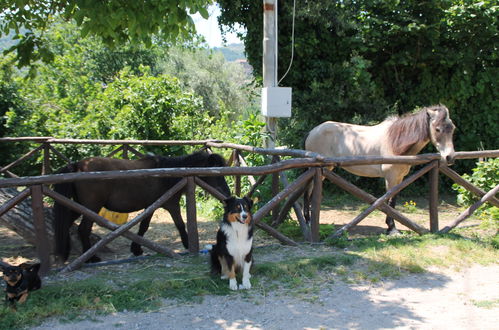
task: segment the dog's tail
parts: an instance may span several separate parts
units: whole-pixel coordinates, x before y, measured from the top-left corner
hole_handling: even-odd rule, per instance
[[[221,274],[221,266],[220,261],[218,257],[219,253],[217,251],[217,245],[206,245],[206,249],[210,252],[211,267],[211,271],[212,275],[217,275]]]
[[[54,220],[53,225],[55,244],[55,254],[64,261],[68,260],[70,249],[70,236],[69,229],[76,218],[80,215],[64,206],[59,202],[55,200],[53,209],[54,215]],[[77,199],[75,188],[73,183],[69,182],[62,183],[54,184],[54,191],[66,197],[76,201]],[[57,173],[72,173],[77,171],[77,163],[72,163],[60,169]]]

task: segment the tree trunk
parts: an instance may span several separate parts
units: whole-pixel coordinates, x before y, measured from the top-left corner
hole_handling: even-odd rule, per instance
[[[25,241],[34,246],[36,246],[36,239],[30,198],[27,198],[0,217],[0,226],[4,226],[20,235]],[[53,225],[54,218],[53,216],[52,207],[45,203],[44,204],[44,215],[46,222],[46,227],[49,241],[51,245],[51,251],[53,251],[53,244],[54,240]],[[19,193],[15,188],[0,188],[0,204],[1,206]],[[77,234],[77,227],[74,223],[70,229],[72,244],[72,246],[81,246]],[[92,243],[93,243],[101,239],[98,235],[92,234],[91,237]]]

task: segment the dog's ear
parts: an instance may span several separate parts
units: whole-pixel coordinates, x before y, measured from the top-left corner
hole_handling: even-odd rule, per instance
[[[248,205],[249,209],[251,209],[253,205],[253,200],[246,196],[244,196],[243,199]]]
[[[26,269],[30,272],[38,273],[39,270],[41,265],[40,263],[35,263],[37,264],[28,265],[30,266]]]
[[[10,265],[0,260],[0,271],[3,272],[10,267]]]
[[[23,263],[18,266],[19,267],[24,270],[29,272],[33,272],[37,273],[39,269],[41,264],[40,263],[32,264],[27,263]]]
[[[229,197],[222,201],[222,202],[225,208],[226,207],[231,203],[234,202],[236,198],[233,196],[231,196]]]

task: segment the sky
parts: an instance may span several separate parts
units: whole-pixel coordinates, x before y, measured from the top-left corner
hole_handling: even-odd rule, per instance
[[[193,15],[192,17],[195,23],[197,32],[205,37],[207,42],[210,47],[221,47],[223,44],[221,33],[218,26],[217,18],[220,14],[220,11],[217,5],[211,5],[208,9],[210,16],[208,20],[204,19],[198,14]],[[240,43],[242,42],[234,33],[226,34],[227,44],[236,43]]]

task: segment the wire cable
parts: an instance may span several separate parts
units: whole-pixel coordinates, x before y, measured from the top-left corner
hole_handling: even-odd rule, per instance
[[[279,85],[289,72],[292,66],[294,57],[294,40],[295,22],[296,2],[296,0],[294,0],[293,3],[293,10],[292,29],[292,33],[291,37],[292,41],[291,48],[291,57],[289,65],[286,71],[279,81],[277,85]]]

